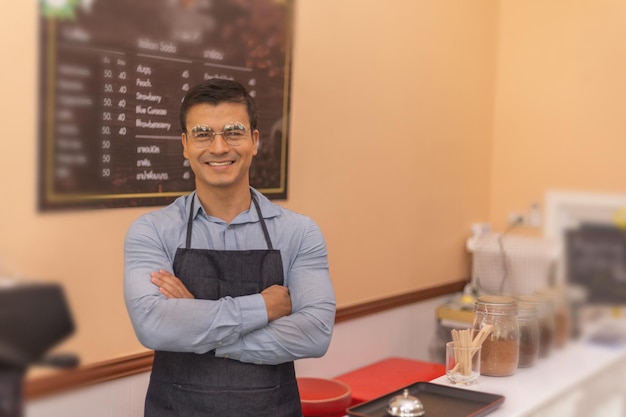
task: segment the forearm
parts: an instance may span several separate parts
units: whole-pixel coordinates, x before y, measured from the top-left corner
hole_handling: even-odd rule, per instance
[[[251,363],[270,364],[277,364],[303,358],[324,356],[329,346],[332,334],[335,314],[335,302],[329,301],[317,305],[311,309],[295,313],[272,322],[262,328],[243,335],[239,340],[232,344],[221,346],[216,349],[216,356],[225,357]]]
[[[263,298],[260,294],[234,298],[226,297],[219,300],[181,299],[174,298],[168,299],[151,280],[151,274],[161,269],[171,271],[173,259],[173,250],[168,250],[149,222],[140,222],[133,225],[126,238],[125,249],[124,293],[127,309],[137,336],[141,343],[150,349],[186,352],[204,353],[220,345],[233,343],[243,335],[267,325],[267,315]]]
[[[232,358],[244,362],[274,364],[310,357],[321,357],[327,350],[331,339],[335,316],[336,306],[335,296],[328,271],[325,248],[302,255],[293,265],[287,280],[293,307],[293,313],[271,322],[267,326],[243,335],[241,339],[232,344],[216,349],[216,356]]]
[[[267,321],[264,304],[261,295],[234,298],[228,297],[218,300],[178,299],[168,299],[160,295],[127,299],[128,310],[137,336],[141,343],[150,349],[183,352],[205,353],[222,345],[232,344],[240,339],[242,335],[266,325]]]

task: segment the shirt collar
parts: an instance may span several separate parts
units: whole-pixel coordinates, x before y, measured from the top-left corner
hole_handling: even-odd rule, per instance
[[[250,187],[256,197],[264,219],[268,219],[280,215],[280,207],[274,204],[265,196],[254,188]],[[239,224],[259,221],[258,213],[252,201],[249,209],[244,211],[237,216],[233,220],[230,224]],[[210,218],[204,209],[197,195],[197,192],[194,191],[188,200],[186,206],[186,211],[188,214],[193,200],[194,204],[194,212],[192,213],[194,220],[201,213]]]

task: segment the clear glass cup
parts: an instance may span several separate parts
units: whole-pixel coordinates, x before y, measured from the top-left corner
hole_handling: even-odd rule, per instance
[[[453,341],[446,343],[446,374],[448,379],[452,384],[467,385],[475,384],[480,374],[481,354],[481,347],[456,347]]]

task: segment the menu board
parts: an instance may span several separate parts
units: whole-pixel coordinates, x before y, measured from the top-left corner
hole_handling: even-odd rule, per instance
[[[41,210],[84,207],[99,208],[164,205],[195,189],[193,172],[182,153],[179,107],[183,97],[190,87],[204,80],[216,78],[234,79],[245,85],[258,103],[259,152],[251,166],[250,184],[270,198],[286,198],[291,22],[291,3],[285,0],[49,0],[40,2],[40,135],[39,206]]]
[[[626,304],[626,231],[613,226],[594,224],[585,224],[580,227],[566,232],[566,253],[568,278],[569,282],[582,286],[586,290],[588,303],[617,304],[622,305]]]

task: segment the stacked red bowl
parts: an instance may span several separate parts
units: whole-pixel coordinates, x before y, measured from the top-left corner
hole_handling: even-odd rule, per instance
[[[345,410],[351,405],[351,390],[348,385],[340,381],[330,379],[309,377],[300,377],[297,378],[304,417],[318,417],[345,416]]]

